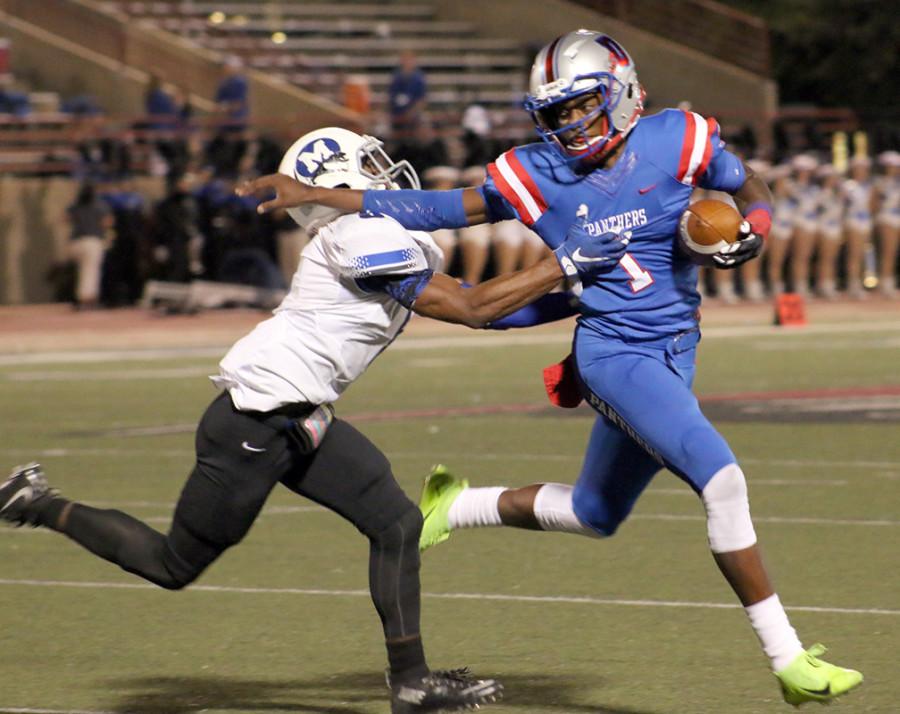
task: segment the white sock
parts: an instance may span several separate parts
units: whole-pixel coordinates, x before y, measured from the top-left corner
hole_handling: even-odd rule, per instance
[[[463,490],[450,507],[448,514],[448,519],[451,529],[476,527],[501,526],[502,523],[498,507],[499,496],[508,489],[501,487],[489,487],[485,488],[470,488]]]
[[[746,607],[745,610],[758,637],[765,653],[770,659],[773,672],[778,672],[784,669],[800,654],[804,651],[802,645],[788,619],[777,593],[764,600]]]

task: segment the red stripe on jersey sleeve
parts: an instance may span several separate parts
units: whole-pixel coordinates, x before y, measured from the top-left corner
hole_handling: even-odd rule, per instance
[[[706,144],[701,161],[693,177],[693,182],[695,186],[705,172],[711,159],[713,150],[713,142],[717,136],[719,131],[719,127],[717,121],[713,118],[707,118],[707,131]]]
[[[506,153],[506,157],[509,164],[536,204],[541,214],[545,213],[548,206],[539,188],[518,158],[515,148]]]
[[[690,159],[696,138],[696,126],[693,112],[683,111],[686,122],[683,147],[682,148],[676,179],[682,182],[690,166]]]
[[[503,198],[513,207],[517,214],[520,221],[529,226],[533,225],[528,211],[516,193],[503,176],[495,162],[491,162],[487,167],[487,171]]]
[[[713,146],[713,138],[719,129],[717,122],[714,118],[708,118],[707,123],[708,131],[706,139],[706,144],[701,161],[692,178],[692,183],[696,185],[705,172],[712,156]]]

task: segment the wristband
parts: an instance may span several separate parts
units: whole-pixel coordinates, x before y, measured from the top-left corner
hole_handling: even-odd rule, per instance
[[[763,239],[767,239],[770,231],[772,220],[772,209],[771,205],[765,202],[757,202],[748,206],[745,217],[754,233],[761,235]]]

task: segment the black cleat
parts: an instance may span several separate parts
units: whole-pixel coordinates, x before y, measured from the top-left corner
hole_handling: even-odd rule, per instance
[[[408,683],[392,686],[392,714],[414,714],[420,712],[446,712],[476,709],[485,704],[499,700],[502,696],[503,685],[492,679],[480,680],[471,676],[467,668],[452,670],[436,670],[418,680]]]
[[[11,523],[18,527],[24,525],[37,526],[35,504],[44,499],[56,495],[56,491],[50,488],[40,465],[34,462],[23,466],[17,466],[6,481],[0,484],[0,519]]]

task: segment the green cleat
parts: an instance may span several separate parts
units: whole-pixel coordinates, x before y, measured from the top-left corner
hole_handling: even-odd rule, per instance
[[[826,652],[826,647],[817,643],[804,653],[796,657],[789,666],[775,674],[780,683],[784,699],[787,703],[797,706],[807,702],[829,703],[859,685],[863,680],[863,676],[860,672],[835,666],[818,658]]]
[[[424,523],[419,543],[419,550],[423,551],[448,539],[451,531],[448,518],[450,508],[460,493],[469,486],[468,481],[464,479],[459,479],[451,474],[445,466],[439,464],[433,467],[431,472],[425,480],[419,506],[424,518]]]

